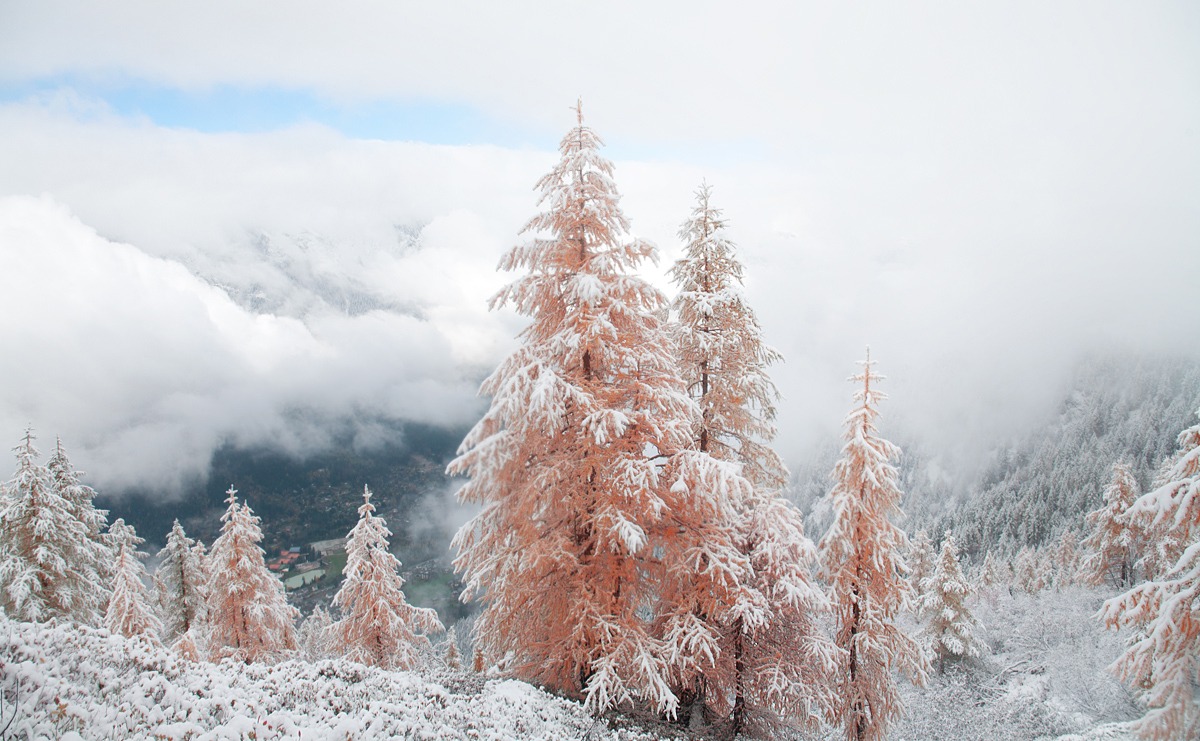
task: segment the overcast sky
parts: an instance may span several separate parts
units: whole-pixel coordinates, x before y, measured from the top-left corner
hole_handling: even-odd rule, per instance
[[[965,460],[1044,413],[1082,353],[1111,350],[1196,355],[1200,346],[1200,6],[1194,3],[1048,2],[839,4],[662,2],[322,3],[0,2],[0,434],[15,443],[31,423],[48,449],[56,432],[99,486],[147,485],[168,492],[206,467],[212,448],[226,440],[309,451],[350,415],[367,445],[395,418],[468,425],[480,413],[476,383],[510,347],[520,319],[486,311],[486,300],[506,279],[493,268],[537,206],[532,184],[550,167],[581,95],[588,121],[605,139],[634,233],[658,243],[664,262],[646,274],[661,286],[697,184],[707,178],[747,266],[749,298],[787,363],[774,371],[782,393],[779,448],[793,465],[837,431],[852,389],[845,382],[868,343],[888,378],[884,428],[922,435],[933,448]]]

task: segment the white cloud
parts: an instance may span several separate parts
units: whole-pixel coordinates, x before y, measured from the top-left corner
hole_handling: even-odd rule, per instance
[[[4,375],[3,422],[14,436],[26,421],[69,436],[75,423],[88,448],[126,459],[136,443],[196,461],[226,434],[309,447],[295,414],[335,415],[346,408],[468,420],[475,409],[465,377],[483,371],[511,345],[519,321],[485,311],[486,298],[505,280],[493,267],[536,206],[531,186],[553,161],[550,145],[572,122],[567,106],[582,93],[590,121],[624,159],[615,174],[636,232],[660,243],[666,264],[679,253],[674,234],[700,178],[709,178],[748,266],[749,292],[770,340],[789,360],[775,375],[783,392],[781,448],[794,461],[835,428],[850,400],[846,377],[869,343],[894,396],[885,414],[949,446],[1011,432],[1045,403],[1080,352],[1108,348],[1195,353],[1200,344],[1194,306],[1200,235],[1200,48],[1192,41],[1200,16],[1195,4],[1017,3],[878,8],[770,3],[732,10],[721,4],[484,3],[469,13],[435,4],[108,3],[85,7],[49,2],[0,9],[0,78],[18,82],[48,75],[198,88],[216,85],[291,87],[334,98],[430,99],[466,107],[531,133],[538,151],[353,140],[311,123],[265,134],[202,134],[114,116],[101,104],[66,90],[49,99],[0,105],[0,194],[48,194],[103,237],[67,237],[91,272],[68,272],[92,309],[79,328],[62,330],[101,360],[94,375],[47,360],[45,377]],[[4,296],[0,328],[14,348],[62,359],[69,345],[43,339],[57,308],[32,313]],[[6,278],[25,294],[55,292],[49,257],[19,257],[5,246]],[[155,292],[140,303],[127,297],[135,272],[112,256],[132,250],[153,265]],[[37,244],[48,250],[63,212],[44,205]],[[149,345],[165,348],[133,369],[116,360]],[[74,407],[53,400],[58,385],[82,389]]]

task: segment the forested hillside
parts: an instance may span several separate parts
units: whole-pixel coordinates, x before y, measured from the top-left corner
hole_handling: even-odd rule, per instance
[[[1102,505],[1102,492],[1111,477],[1113,463],[1128,462],[1143,490],[1149,486],[1161,461],[1173,452],[1178,431],[1194,423],[1200,404],[1200,366],[1189,360],[1106,357],[1088,360],[1079,367],[1071,390],[1049,425],[997,451],[979,482],[959,499],[959,506],[923,521],[914,519],[909,528],[926,527],[936,534],[952,528],[967,553],[977,554],[998,547],[1010,555],[1022,547],[1046,544],[1067,529],[1081,533],[1086,513]]]

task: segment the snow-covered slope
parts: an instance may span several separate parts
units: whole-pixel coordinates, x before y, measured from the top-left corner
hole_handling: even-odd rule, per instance
[[[0,669],[5,699],[0,727],[16,716],[5,738],[65,738],[108,739],[346,739],[407,738],[450,739],[652,739],[660,737],[638,728],[611,729],[606,721],[590,718],[579,705],[514,680],[476,680],[466,675],[445,673],[440,683],[411,672],[387,672],[347,662],[285,662],[274,665],[188,663],[164,649],[100,630],[75,626],[17,623],[0,616]],[[13,690],[19,681],[19,695],[13,707]]]

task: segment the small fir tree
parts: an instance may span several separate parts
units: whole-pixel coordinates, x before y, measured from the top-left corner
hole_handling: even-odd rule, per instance
[[[1104,492],[1104,505],[1087,515],[1086,521],[1092,532],[1081,544],[1085,554],[1081,568],[1083,581],[1096,586],[1107,583],[1127,588],[1133,584],[1137,550],[1141,540],[1141,529],[1137,518],[1130,517],[1127,512],[1140,495],[1138,484],[1130,465],[1118,462],[1113,468],[1112,480]]]
[[[1139,734],[1148,739],[1200,738],[1200,630],[1200,423],[1182,431],[1178,439],[1178,449],[1162,485],[1140,497],[1128,511],[1132,517],[1144,516],[1152,527],[1169,535],[1181,554],[1174,564],[1150,580],[1104,603],[1100,616],[1108,627],[1134,627],[1127,649],[1114,665],[1115,673],[1142,695],[1149,710],[1135,725]]]
[[[357,509],[361,518],[349,534],[346,546],[347,560],[343,573],[344,580],[333,600],[334,606],[340,608],[342,617],[331,628],[331,650],[353,661],[389,669],[412,669],[418,666],[422,651],[431,648],[426,634],[442,632],[444,628],[433,609],[413,607],[407,603],[402,590],[403,580],[399,572],[401,564],[389,550],[390,532],[383,518],[374,515],[375,507],[370,501],[371,492],[364,486],[363,504]]]
[[[217,660],[228,657],[249,663],[274,660],[297,648],[295,624],[299,611],[287,603],[283,583],[267,569],[260,544],[262,536],[258,518],[247,505],[238,501],[236,490],[230,487],[220,536],[214,542],[206,563],[208,569],[207,592],[208,639],[207,646],[211,658]]]
[[[141,560],[144,556],[136,547],[145,541],[136,535],[134,528],[119,518],[111,524],[109,533],[117,551],[112,592],[103,624],[112,632],[129,637],[140,637],[153,643],[158,644],[162,624],[148,604],[145,583],[147,575]]]
[[[91,537],[92,521],[80,519],[75,507],[57,488],[55,478],[47,467],[38,463],[40,454],[33,445],[34,437],[31,429],[27,429],[24,441],[15,448],[17,466],[13,478],[0,487],[0,602],[6,614],[17,620],[40,621],[58,617],[96,625],[108,593],[108,580],[96,571],[99,549]]]
[[[70,609],[76,620],[97,626],[110,596],[109,585],[112,581],[116,545],[106,533],[108,511],[95,508],[93,501],[97,492],[80,481],[83,473],[74,469],[63,446],[61,438],[56,438],[56,448],[46,465],[53,487],[66,502],[68,516],[83,526],[86,537],[63,543],[65,557],[73,566],[77,603]],[[78,533],[78,527],[74,526],[67,531]]]
[[[909,545],[906,560],[909,571],[909,581],[912,597],[912,602],[919,612],[924,602],[923,598],[926,592],[925,584],[926,580],[933,576],[937,565],[935,558],[934,548],[925,530],[918,530],[911,540]]]
[[[460,670],[462,667],[462,660],[461,651],[459,650],[457,633],[453,625],[446,633],[442,655],[443,663],[449,668],[453,670]]]
[[[896,625],[898,613],[905,607],[910,591],[901,554],[907,545],[907,537],[891,520],[901,515],[897,469],[890,463],[899,457],[899,448],[877,434],[877,403],[886,398],[874,385],[883,378],[873,373],[869,352],[862,372],[850,380],[863,385],[853,396],[858,406],[847,416],[842,457],[834,468],[835,486],[829,494],[834,520],[820,543],[821,565],[831,590],[837,624],[835,642],[846,652],[837,687],[836,721],[844,726],[846,738],[852,741],[884,739],[888,725],[904,711],[893,677],[896,671],[908,672],[915,683],[923,684],[927,665],[919,645]]]
[[[944,535],[942,548],[933,573],[928,581],[922,613],[929,617],[924,631],[931,650],[936,658],[939,673],[944,673],[946,658],[978,657],[980,653],[980,643],[976,635],[977,621],[966,604],[972,590],[960,567],[956,541],[948,530]]]
[[[205,575],[201,545],[187,536],[177,518],[167,537],[165,546],[158,554],[159,564],[154,577],[160,613],[163,617],[164,632],[162,637],[169,646],[204,621],[206,604]]]
[[[309,616],[302,621],[298,636],[299,649],[302,657],[308,661],[313,662],[330,658],[333,654],[332,647],[332,631],[333,621],[328,611],[324,607],[317,605]]]
[[[1060,537],[1059,541],[1050,555],[1053,563],[1054,575],[1054,584],[1057,589],[1073,585],[1077,582],[1079,567],[1079,545],[1077,537],[1073,531],[1065,530]]]

